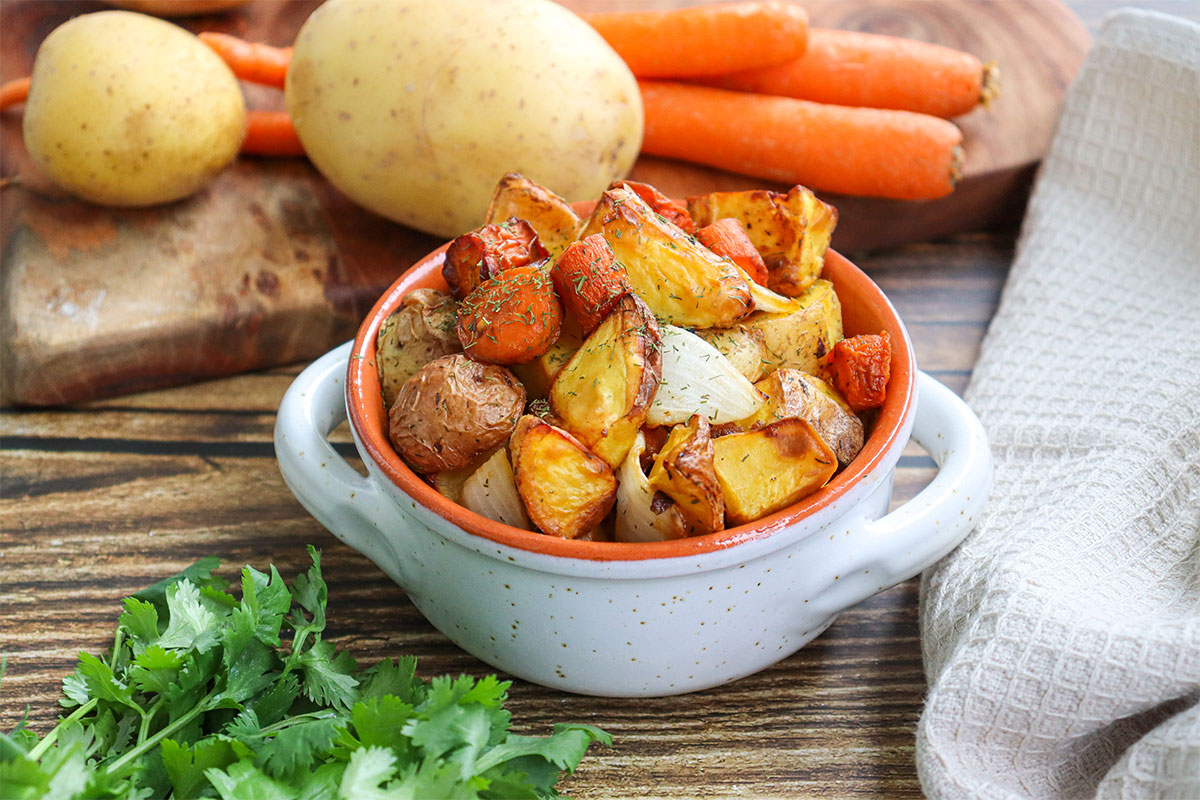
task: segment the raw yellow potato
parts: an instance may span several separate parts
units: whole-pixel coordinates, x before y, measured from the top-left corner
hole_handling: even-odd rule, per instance
[[[497,185],[484,218],[486,223],[500,223],[514,217],[527,221],[536,232],[541,243],[549,253],[551,258],[555,258],[575,240],[582,222],[569,203],[549,190],[516,173],[507,173]]]
[[[761,330],[739,324],[727,329],[709,329],[694,331],[697,335],[712,345],[728,359],[730,363],[750,381],[755,382],[762,378],[764,373],[764,338]]]
[[[697,413],[686,424],[674,426],[661,450],[656,454],[648,479],[651,488],[670,497],[680,512],[690,524],[692,534],[700,535],[722,530],[724,526],[724,506],[722,490],[714,471],[714,452],[709,421]]]
[[[297,133],[310,159],[332,184],[357,203],[381,215],[446,239],[481,225],[498,179],[516,171],[570,201],[590,199],[631,168],[642,140],[642,110],[638,85],[626,65],[598,34],[578,16],[550,0],[329,0],[312,13],[298,34],[286,80],[285,99]]]
[[[713,193],[688,199],[689,211],[699,226],[704,226],[723,218],[739,219],[768,268],[768,285],[771,290],[793,298],[805,291],[822,273],[825,253],[837,221],[837,209],[819,200],[808,188],[796,185],[786,194],[764,190]]]
[[[379,372],[385,408],[389,408],[401,386],[425,364],[441,356],[461,352],[462,346],[457,334],[457,305],[451,297],[434,289],[422,288],[414,290],[405,296],[399,308],[388,317],[381,326],[376,342],[376,365]]]
[[[662,341],[658,325],[646,305],[633,295],[625,295],[556,376],[551,386],[549,400],[554,413],[573,434],[614,469],[623,461],[646,418],[660,382],[662,365]]]
[[[840,301],[830,282],[819,278],[803,295],[795,299],[803,308],[790,314],[777,314],[756,312],[742,322],[746,327],[760,331],[764,338],[764,368],[769,371],[790,366],[820,377],[826,373],[820,361],[843,336],[843,331]]]
[[[598,232],[609,243],[618,261],[625,266],[630,284],[657,317],[672,324],[692,328],[727,328],[754,309],[750,288],[741,271],[730,261],[720,257],[656,213],[636,194],[623,185],[604,192],[580,235],[580,240]]]
[[[531,520],[543,533],[573,539],[593,530],[607,514],[615,501],[617,482],[613,472],[603,460],[591,452],[571,434],[527,413],[518,421],[510,443],[517,489]]]
[[[23,140],[34,162],[57,184],[73,194],[95,203],[118,206],[145,206],[172,201],[194,193],[212,179],[237,155],[245,130],[245,105],[238,83],[225,63],[193,34],[160,19],[127,11],[105,11],[79,16],[59,26],[43,41],[36,55],[23,120]]]
[[[719,437],[713,440],[715,473],[722,489],[727,522],[735,525],[753,521],[801,500],[827,483],[837,469],[837,458],[806,420],[793,418],[780,421],[756,430]]]
[[[806,420],[837,457],[839,464],[846,465],[858,454],[864,443],[864,428],[862,422],[848,407],[835,389],[819,378],[796,369],[778,369],[754,386],[768,398],[757,413],[734,424],[735,428],[743,431],[766,426],[783,419],[798,418]]]

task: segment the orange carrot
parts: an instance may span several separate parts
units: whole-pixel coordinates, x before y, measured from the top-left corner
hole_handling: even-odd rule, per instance
[[[4,110],[14,105],[22,103],[25,101],[28,95],[30,86],[30,77],[23,77],[6,82],[0,86],[0,111]]]
[[[833,384],[853,410],[860,411],[881,406],[886,398],[886,389],[890,374],[891,349],[890,336],[886,330],[877,335],[860,335],[838,341],[825,360]]]
[[[590,335],[601,323],[621,298],[633,292],[624,268],[616,259],[611,247],[601,234],[593,234],[570,244],[558,258],[551,271],[551,277],[567,312],[577,319],[585,336]]]
[[[305,152],[286,111],[265,111],[249,110],[246,114],[246,133],[241,146],[241,153],[249,155],[276,156],[304,156]]]
[[[948,118],[964,114],[982,103],[987,104],[998,92],[998,75],[994,64],[983,65],[976,56],[951,48],[922,41],[868,33],[814,28],[809,31],[808,46],[803,56],[791,62],[704,80],[705,84],[742,91],[791,97],[829,104],[907,110]]]
[[[732,218],[722,218],[696,231],[697,239],[716,254],[728,258],[742,268],[755,282],[764,287],[768,285],[769,275],[765,262],[753,244],[741,222]]]
[[[660,11],[632,11],[588,14],[583,16],[616,51],[638,77],[695,77],[721,74],[786,62],[801,56],[806,46],[808,19],[804,8],[791,3],[767,0],[763,2],[728,3]]]
[[[548,272],[537,266],[521,266],[509,269],[483,283],[460,303],[457,318],[457,331],[466,356],[478,362],[500,364],[526,363],[546,352],[558,337],[563,318],[563,310]]]
[[[730,171],[790,184],[800,184],[822,191],[903,199],[927,199],[951,193],[960,172],[962,133],[953,123],[936,117],[902,111],[831,106],[796,99],[744,93],[676,83],[640,81],[645,118],[642,152],[715,166]]]
[[[239,79],[254,83],[280,88],[284,88],[287,69],[293,52],[291,47],[280,48],[260,43],[248,42],[235,36],[213,32],[201,32],[198,37],[223,59]]]
[[[461,300],[470,294],[482,283],[512,268],[540,263],[549,256],[530,223],[514,217],[503,223],[490,223],[455,238],[448,247],[442,269],[443,276],[452,295]]]

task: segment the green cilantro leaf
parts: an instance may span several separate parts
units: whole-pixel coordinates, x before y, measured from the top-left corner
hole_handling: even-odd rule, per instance
[[[273,780],[256,768],[249,760],[236,761],[225,769],[212,768],[206,769],[204,774],[223,800],[295,800],[297,793],[290,788]]]

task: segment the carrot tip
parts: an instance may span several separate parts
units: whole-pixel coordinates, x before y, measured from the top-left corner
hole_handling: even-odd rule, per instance
[[[990,61],[984,64],[979,98],[980,104],[988,108],[999,94],[1001,86],[999,65],[994,61]]]

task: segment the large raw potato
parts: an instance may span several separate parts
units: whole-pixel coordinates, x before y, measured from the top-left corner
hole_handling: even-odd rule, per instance
[[[518,172],[571,201],[593,198],[630,169],[642,144],[642,109],[636,80],[608,44],[578,16],[549,0],[330,0],[312,14],[299,33],[287,77],[286,100],[298,134],[312,162],[338,188],[357,203],[388,218],[446,238],[482,225],[492,192],[505,173]]]
[[[105,11],[76,17],[55,29],[43,42],[36,55],[23,123],[25,145],[36,163],[56,184],[85,199],[105,205],[144,206],[180,199],[203,187],[236,156],[245,130],[245,104],[236,78],[220,58],[189,32],[157,18],[127,11]]]

